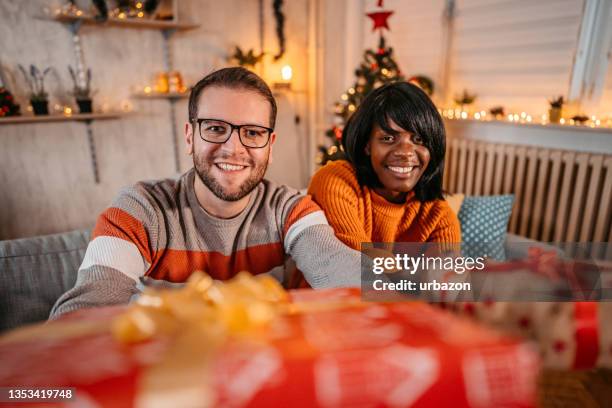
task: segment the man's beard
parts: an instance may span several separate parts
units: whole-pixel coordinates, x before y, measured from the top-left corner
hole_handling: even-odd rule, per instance
[[[252,169],[251,175],[241,184],[236,192],[231,193],[227,191],[211,173],[210,169],[214,166],[212,159],[207,161],[205,157],[200,157],[198,161],[195,154],[193,155],[194,167],[199,178],[215,196],[222,200],[232,202],[240,200],[249,194],[252,190],[256,188],[263,178],[267,169],[269,155],[263,163],[257,164],[252,160],[249,160],[249,165]],[[230,158],[228,156],[223,159]]]

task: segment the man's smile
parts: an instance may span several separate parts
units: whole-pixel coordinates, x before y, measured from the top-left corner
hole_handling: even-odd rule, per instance
[[[218,162],[213,164],[219,169],[225,172],[237,172],[245,169],[248,167],[247,165],[239,164],[224,162]]]

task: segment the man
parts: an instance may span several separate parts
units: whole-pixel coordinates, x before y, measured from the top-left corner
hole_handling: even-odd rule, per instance
[[[138,293],[140,281],[145,278],[183,283],[195,270],[203,270],[216,279],[226,280],[245,269],[253,274],[270,273],[282,281],[285,263],[290,256],[313,288],[359,285],[360,267],[359,253],[344,246],[335,236],[322,211],[310,198],[293,189],[263,180],[275,140],[276,103],[269,88],[261,78],[244,68],[225,68],[212,73],[195,84],[189,99],[189,120],[185,125],[185,140],[189,154],[193,156],[194,167],[177,179],[141,182],[122,191],[117,199],[99,217],[77,277],[76,285],[58,299],[51,313],[51,318],[81,308],[127,303],[132,295]]]

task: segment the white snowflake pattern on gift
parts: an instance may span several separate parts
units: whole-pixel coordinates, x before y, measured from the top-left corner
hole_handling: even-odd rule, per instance
[[[315,387],[319,404],[324,407],[370,407],[374,406],[407,407],[412,405],[435,384],[439,377],[439,358],[433,349],[412,347],[401,344],[395,344],[381,349],[374,349],[339,351],[321,356],[315,364]],[[382,371],[385,375],[381,376]]]

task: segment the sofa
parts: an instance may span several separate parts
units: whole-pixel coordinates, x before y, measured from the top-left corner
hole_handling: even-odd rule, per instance
[[[46,320],[53,305],[58,298],[75,284],[78,269],[84,256],[90,237],[90,230],[86,229],[57,234],[21,239],[0,241],[0,272],[3,276],[0,280],[0,332],[25,324]]]

